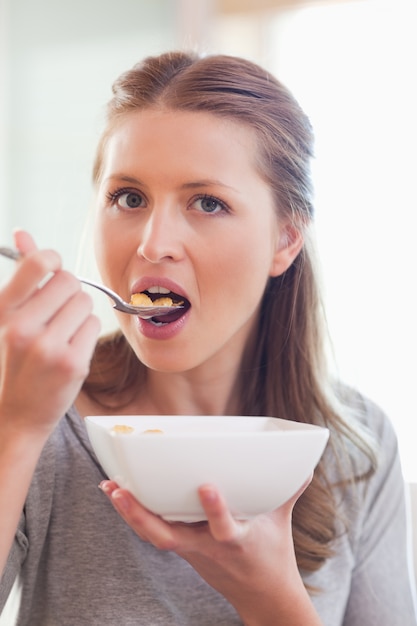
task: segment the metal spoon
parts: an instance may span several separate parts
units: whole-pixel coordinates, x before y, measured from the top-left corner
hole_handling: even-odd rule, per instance
[[[150,319],[150,318],[168,314],[179,309],[183,308],[183,305],[165,306],[134,306],[126,302],[117,294],[109,288],[92,280],[81,277],[77,277],[80,282],[94,287],[108,295],[114,302],[113,309],[138,316],[144,319]],[[0,247],[0,255],[1,255],[13,260],[19,260],[22,256],[18,250],[8,247]]]

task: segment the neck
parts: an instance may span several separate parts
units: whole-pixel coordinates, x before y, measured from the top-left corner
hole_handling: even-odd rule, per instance
[[[153,413],[159,414],[208,415],[223,415],[231,412],[230,400],[237,372],[233,371],[224,372],[217,372],[211,375],[204,374],[200,372],[164,373],[152,371],[148,371],[146,385],[146,401]]]

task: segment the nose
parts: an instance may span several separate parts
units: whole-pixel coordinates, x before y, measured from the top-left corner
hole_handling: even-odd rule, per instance
[[[159,263],[168,260],[179,260],[182,255],[182,250],[183,240],[181,234],[181,219],[174,207],[162,209],[154,208],[147,217],[145,222],[141,231],[140,240],[137,251],[139,256],[151,263]]]

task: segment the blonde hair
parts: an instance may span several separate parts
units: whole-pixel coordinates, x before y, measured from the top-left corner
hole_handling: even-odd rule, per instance
[[[94,182],[99,182],[108,138],[119,121],[132,111],[157,107],[185,111],[202,111],[246,125],[255,131],[258,147],[257,168],[273,190],[278,217],[292,222],[303,234],[305,243],[299,255],[284,275],[270,279],[264,294],[256,333],[248,343],[241,365],[230,412],[245,415],[266,415],[327,426],[331,432],[331,448],[346,485],[372,474],[376,461],[372,448],[354,425],[347,420],[342,395],[331,382],[326,366],[324,317],[317,277],[312,230],[313,208],[310,162],[313,154],[313,135],[310,122],[290,92],[274,77],[256,64],[240,58],[222,55],[200,57],[179,51],[148,58],[120,76],[113,85],[113,97],[108,105],[108,124],[100,141],[94,166]],[[299,568],[306,571],[315,571],[332,553],[332,544],[337,532],[337,507],[327,473],[325,455],[317,468],[311,485],[298,501],[293,514],[293,533]],[[113,406],[135,392],[147,373],[121,334],[117,333],[99,342],[84,389],[99,402]],[[352,447],[366,459],[366,470],[355,473],[348,452]]]

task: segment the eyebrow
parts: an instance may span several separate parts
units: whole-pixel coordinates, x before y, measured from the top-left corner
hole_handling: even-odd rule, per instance
[[[187,182],[181,185],[181,189],[193,189],[201,187],[219,186],[233,191],[239,193],[237,189],[229,185],[228,185],[217,179],[202,179],[199,180]],[[138,185],[144,184],[141,180],[131,176],[114,174],[116,175],[111,175],[102,181],[105,182],[115,180],[119,180],[128,183]]]
[[[203,180],[192,181],[185,183],[180,187],[185,188],[194,188],[203,187],[218,186],[238,192],[239,191],[235,188],[222,182],[222,181],[215,179],[201,179]]]
[[[104,179],[103,178],[103,182],[106,182],[114,180],[118,180],[129,183],[134,184],[139,184],[139,185],[143,184],[140,180],[133,177],[128,176],[124,175],[115,174],[109,176]]]

